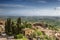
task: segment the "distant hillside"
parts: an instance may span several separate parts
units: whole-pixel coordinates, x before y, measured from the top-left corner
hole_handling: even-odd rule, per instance
[[[48,24],[59,26],[60,26],[60,17],[50,16],[0,16],[0,19],[2,19],[6,20],[8,18],[12,18],[10,19],[17,21],[15,20],[19,17],[21,17],[22,23],[23,21],[32,22],[42,22],[42,21]]]
[[[0,18],[5,19],[9,18],[14,19],[18,19],[16,18],[21,17],[24,22],[24,20],[27,21],[34,21],[45,20],[60,20],[60,17],[50,16],[0,16]]]

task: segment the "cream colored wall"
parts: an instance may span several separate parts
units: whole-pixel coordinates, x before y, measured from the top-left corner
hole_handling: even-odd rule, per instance
[[[0,25],[0,32],[4,32],[5,30],[4,26],[2,25]]]
[[[25,30],[25,35],[30,35],[35,31],[33,30],[27,30],[26,32]]]

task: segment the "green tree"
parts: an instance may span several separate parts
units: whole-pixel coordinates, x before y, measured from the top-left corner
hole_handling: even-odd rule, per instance
[[[20,26],[21,28],[21,20],[20,16],[17,20],[17,28],[18,32],[17,30],[18,34],[19,34],[21,30]]]
[[[23,21],[23,25],[26,29],[27,25],[27,21],[25,21],[24,23]]]
[[[8,18],[5,24],[5,28],[6,34],[11,35],[12,33],[11,21],[11,18]]]
[[[23,24],[25,28],[32,28],[32,26],[29,22],[28,24],[26,20]]]
[[[27,25],[27,28],[32,28],[32,26],[29,22]]]
[[[12,26],[12,34],[15,35],[17,34],[17,31],[15,23],[12,21],[11,28]]]

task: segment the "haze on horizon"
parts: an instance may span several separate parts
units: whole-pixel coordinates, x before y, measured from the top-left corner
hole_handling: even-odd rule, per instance
[[[0,0],[0,15],[7,16],[60,16],[60,0]]]

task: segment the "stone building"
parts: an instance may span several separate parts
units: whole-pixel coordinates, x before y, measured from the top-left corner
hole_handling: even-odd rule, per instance
[[[29,28],[25,28],[24,30],[23,28],[23,32],[25,36],[30,36],[34,31],[34,30]]]
[[[5,32],[5,20],[0,20],[0,33]]]

